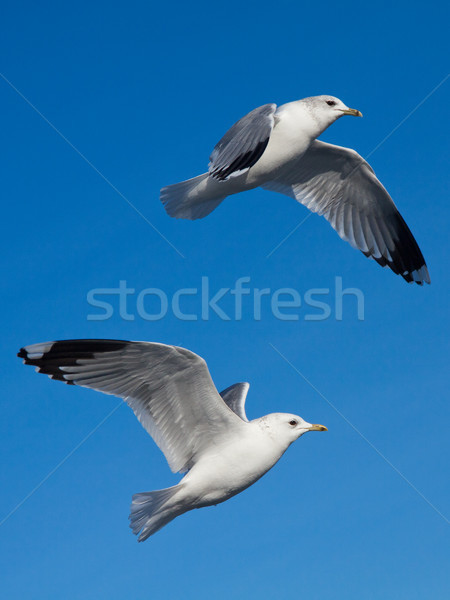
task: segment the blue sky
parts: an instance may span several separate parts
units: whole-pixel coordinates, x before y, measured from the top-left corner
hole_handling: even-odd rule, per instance
[[[0,71],[74,147],[70,146],[3,78],[0,82],[2,126],[3,244],[3,393],[0,443],[2,454],[0,521],[15,509],[116,407],[117,399],[55,383],[23,366],[14,355],[22,344],[75,337],[140,339],[182,345],[205,357],[219,390],[237,381],[250,381],[247,409],[251,419],[275,411],[296,412],[309,421],[327,424],[329,433],[304,436],[260,482],[225,504],[183,515],[144,544],[137,544],[126,523],[132,493],[165,487],[177,481],[157,448],[125,405],[117,410],[0,526],[1,590],[4,598],[88,599],[257,598],[433,599],[448,598],[449,529],[448,430],[448,215],[448,101],[449,89],[444,2],[420,6],[404,2],[298,4],[281,0],[276,3],[86,3],[71,4],[19,2],[2,7]],[[426,257],[433,285],[411,286],[350,248],[317,215],[308,219],[274,252],[275,247],[308,215],[306,209],[287,198],[260,189],[229,199],[207,218],[196,223],[170,220],[157,200],[160,187],[204,172],[212,147],[232,123],[254,107],[269,102],[280,103],[320,93],[331,93],[364,113],[364,119],[340,119],[321,139],[357,149],[370,163],[395,200]],[[179,288],[198,288],[207,276],[211,289],[232,288],[239,277],[250,277],[249,288],[295,288],[303,299],[310,288],[329,289],[330,319],[306,321],[310,306],[286,310],[298,320],[279,321],[264,303],[260,320],[254,320],[251,304],[244,302],[241,319],[179,320],[170,309],[164,319],[147,320],[137,314],[137,293],[156,287],[170,299]],[[136,291],[126,306],[132,319],[121,318],[115,298],[112,317],[102,321],[87,318],[98,311],[86,302],[90,289],[117,287],[121,280]],[[364,295],[364,320],[357,319],[355,297],[344,298],[343,320],[335,319],[335,277]],[[198,296],[183,303],[185,310],[198,314]],[[220,306],[232,316],[234,299],[228,295]],[[158,310],[149,300],[147,312]]]

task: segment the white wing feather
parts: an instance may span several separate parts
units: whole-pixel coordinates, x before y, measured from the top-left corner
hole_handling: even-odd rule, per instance
[[[324,216],[341,237],[369,257],[373,258],[382,266],[388,266],[396,273],[401,275],[409,282],[430,283],[430,279],[424,258],[412,234],[388,193],[377,178],[369,164],[353,150],[314,140],[304,155],[292,161],[282,168],[275,179],[262,185],[263,188],[293,197],[312,211]]]
[[[229,434],[231,428],[241,427],[243,422],[223,401],[213,383],[205,361],[197,355],[183,348],[154,343],[138,342],[124,342],[113,340],[71,340],[62,342],[52,342],[27,346],[18,355],[25,359],[25,363],[36,366],[38,371],[46,374],[55,379],[122,397],[132,409],[138,419],[163,452],[172,470],[183,472],[191,468],[201,454],[221,437]]]

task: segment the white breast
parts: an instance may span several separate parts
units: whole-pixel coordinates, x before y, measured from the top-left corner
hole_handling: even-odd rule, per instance
[[[204,505],[219,503],[248,487],[268,471],[280,458],[284,450],[278,447],[265,431],[260,428],[255,422],[250,422],[246,434],[241,434],[229,443],[219,445],[206,456],[202,456],[182,481],[187,484],[186,489],[190,496],[190,501]]]
[[[249,170],[248,182],[258,181],[262,183],[268,180],[269,175],[291,160],[300,157],[308,148],[310,144],[317,134],[317,125],[303,105],[299,102],[292,102],[279,107],[275,115],[276,122],[266,149],[259,161]]]

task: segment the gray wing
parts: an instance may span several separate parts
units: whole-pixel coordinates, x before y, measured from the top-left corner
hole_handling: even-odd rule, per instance
[[[216,145],[210,157],[209,170],[210,176],[221,181],[243,174],[256,163],[265,151],[274,125],[274,114],[277,108],[276,104],[267,104],[253,110],[233,125]]]
[[[430,283],[429,273],[423,256],[412,234],[385,188],[376,177],[373,170],[367,162],[353,150],[315,140],[304,155],[286,166],[275,181],[266,183],[261,187],[291,196],[313,211],[325,217],[342,238],[384,267],[388,266],[394,273],[400,274],[407,282]]]
[[[183,472],[191,468],[201,454],[222,435],[226,435],[234,428],[241,427],[242,422],[225,404],[216,389],[204,360],[186,349],[154,343],[121,341],[117,340],[69,340],[31,345],[22,348],[18,355],[27,364],[35,366],[37,371],[69,384],[75,384],[122,397],[132,409],[138,419],[163,452],[172,470]]]
[[[247,394],[250,386],[247,382],[233,384],[221,392],[220,395],[229,408],[244,421],[248,422],[248,420],[245,411],[245,403]]]

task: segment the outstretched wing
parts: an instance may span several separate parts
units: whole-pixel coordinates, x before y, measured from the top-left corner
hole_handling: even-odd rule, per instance
[[[266,104],[250,112],[231,127],[215,147],[210,157],[209,170],[210,176],[221,181],[243,174],[257,162],[266,149],[274,124],[274,114],[277,108],[276,104]]]
[[[241,427],[242,422],[225,404],[216,389],[204,360],[195,354],[183,348],[155,343],[121,341],[117,340],[68,340],[30,345],[22,348],[18,354],[26,364],[35,366],[39,372],[49,375],[53,379],[90,388],[121,397],[128,403],[143,426],[153,438],[164,454],[172,471],[185,471],[192,467],[198,457],[222,435],[227,435],[231,428]]]
[[[410,230],[384,187],[376,177],[373,170],[367,162],[353,150],[315,140],[307,151],[301,158],[290,163],[282,170],[276,180],[266,183],[261,187],[291,196],[313,211],[325,217],[342,238],[384,267],[388,266],[394,273],[400,274],[407,282],[430,283],[429,273],[423,256]]]
[[[220,395],[229,408],[244,421],[248,421],[245,411],[245,403],[247,394],[250,386],[247,382],[233,384],[221,392]]]

